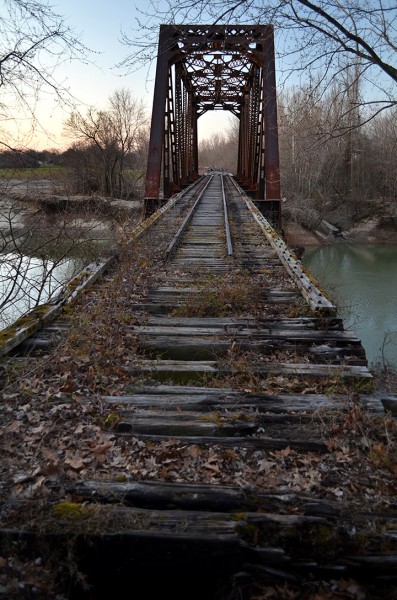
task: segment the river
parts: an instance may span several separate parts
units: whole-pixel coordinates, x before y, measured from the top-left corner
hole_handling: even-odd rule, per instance
[[[363,343],[370,369],[385,366],[397,368],[397,245],[372,245],[340,243],[333,245],[315,246],[305,247],[303,262],[337,306],[339,316],[343,318],[345,327],[353,330]]]
[[[77,258],[58,261],[28,256],[16,253],[8,253],[0,255],[0,330],[4,328],[38,304],[44,303],[59,292],[63,285],[73,277],[85,264]]]

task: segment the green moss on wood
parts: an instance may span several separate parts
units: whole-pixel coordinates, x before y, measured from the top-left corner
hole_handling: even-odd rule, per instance
[[[82,520],[88,517],[92,514],[92,507],[76,503],[69,502],[65,501],[57,504],[53,509],[53,513],[56,518],[62,520],[77,521]]]

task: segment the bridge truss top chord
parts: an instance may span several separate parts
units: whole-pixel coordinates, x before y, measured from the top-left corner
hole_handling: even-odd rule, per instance
[[[280,219],[280,186],[274,49],[273,27],[269,25],[215,25],[211,26],[189,25],[161,25],[160,31],[145,193],[144,219],[153,213],[162,202],[198,178],[198,119],[209,110],[228,110],[239,119],[239,136],[238,159],[236,178],[253,198],[264,214],[278,227]]]

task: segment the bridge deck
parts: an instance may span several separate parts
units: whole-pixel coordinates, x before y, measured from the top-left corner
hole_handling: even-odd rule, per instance
[[[148,595],[168,590],[176,597],[228,597],[237,588],[248,597],[276,585],[317,590],[320,582],[355,579],[358,589],[390,590],[397,576],[396,514],[392,499],[392,478],[385,440],[371,440],[370,433],[388,425],[387,436],[393,436],[391,421],[386,419],[380,398],[372,390],[373,382],[360,341],[334,313],[334,307],[242,192],[226,176],[227,217],[221,195],[221,174],[188,189],[120,256],[121,266],[115,267],[70,310],[12,351],[2,362],[6,379],[3,406],[3,508],[0,535],[0,555],[31,563],[38,558],[55,573],[52,585],[67,586],[71,598],[121,597],[125,585],[143,586]]]

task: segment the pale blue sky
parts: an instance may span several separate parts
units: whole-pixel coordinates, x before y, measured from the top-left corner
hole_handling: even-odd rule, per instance
[[[56,76],[76,99],[82,111],[89,106],[105,108],[109,97],[115,90],[124,87],[130,89],[134,97],[142,98],[150,113],[152,98],[152,84],[145,81],[154,76],[149,71],[149,66],[132,75],[122,76],[116,65],[130,52],[120,41],[122,28],[136,27],[136,6],[145,7],[144,0],[133,1],[128,0],[59,0],[53,3],[54,10],[65,17],[68,24],[80,38],[83,44],[92,51],[90,65],[76,62],[63,65],[57,69]],[[57,99],[46,97],[38,106],[38,114],[40,125],[51,133],[48,139],[42,131],[37,141],[42,148],[68,145],[69,140],[62,135],[63,123],[68,115],[68,111],[60,107]]]

